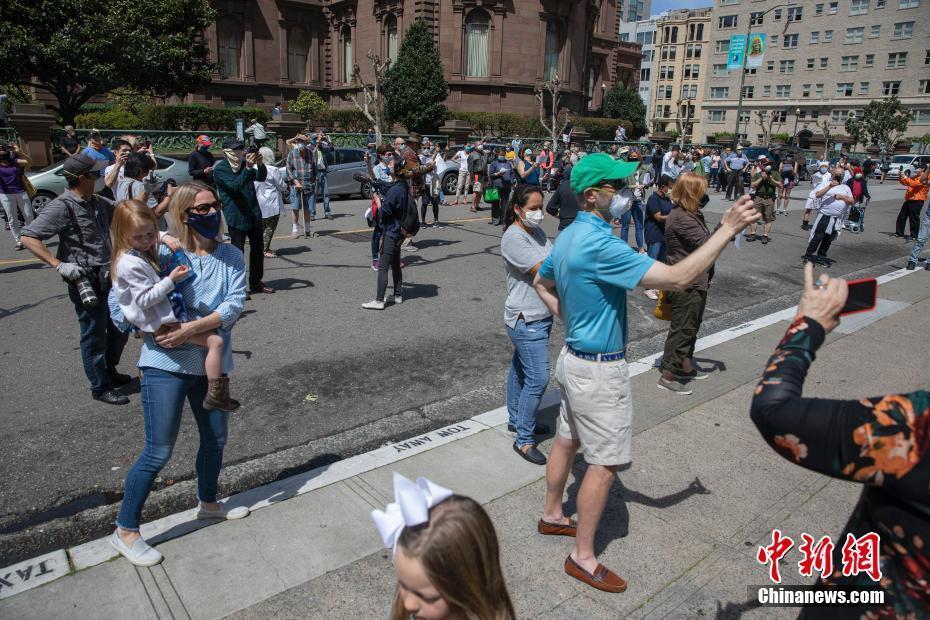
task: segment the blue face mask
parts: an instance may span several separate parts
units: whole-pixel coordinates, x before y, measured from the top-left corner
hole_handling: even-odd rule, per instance
[[[220,230],[221,217],[219,211],[203,215],[190,213],[188,216],[187,224],[203,237],[211,240],[216,238]]]

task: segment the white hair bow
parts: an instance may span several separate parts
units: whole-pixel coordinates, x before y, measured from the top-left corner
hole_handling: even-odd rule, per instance
[[[372,517],[386,547],[396,548],[396,544],[404,528],[418,525],[429,522],[429,509],[452,496],[453,492],[430,481],[424,477],[418,477],[415,483],[394,471],[393,476],[395,502],[387,505],[384,511],[375,509],[372,513]]]

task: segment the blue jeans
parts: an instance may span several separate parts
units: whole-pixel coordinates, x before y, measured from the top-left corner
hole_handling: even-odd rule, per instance
[[[922,219],[918,234],[910,255],[910,261],[917,263],[920,254],[930,236],[930,207],[928,207]]]
[[[647,252],[648,256],[663,263],[667,261],[666,250],[666,246],[665,242],[647,242]]]
[[[107,297],[98,286],[93,286],[98,298],[98,305],[94,308],[88,308],[83,305],[75,284],[68,284],[68,295],[74,306],[80,329],[80,347],[84,371],[90,383],[92,394],[98,395],[112,388],[111,376],[115,373],[124,347],[128,339],[128,333],[124,334],[117,329],[110,318]],[[93,282],[97,275],[88,276]]]
[[[634,200],[629,211],[622,216],[621,221],[621,238],[628,244],[628,235],[631,219],[633,219],[635,226],[635,234],[636,248],[640,249],[645,247],[643,231],[644,227],[644,209],[642,201]]]
[[[535,444],[534,433],[538,405],[548,385],[549,375],[548,340],[553,323],[552,317],[527,323],[520,317],[513,329],[508,326],[508,334],[514,346],[514,352],[508,377],[507,392],[508,423],[516,427],[518,447]]]
[[[152,368],[144,368],[141,389],[145,435],[144,450],[126,476],[125,491],[116,523],[120,528],[138,531],[143,507],[156,478],[171,456],[178,435],[185,398],[190,405],[199,431],[200,444],[196,459],[198,499],[204,502],[216,502],[218,481],[227,434],[228,412],[204,409],[203,400],[207,393],[207,378],[203,376],[174,373]]]
[[[317,196],[321,196],[323,202],[324,214],[331,215],[330,203],[328,189],[328,173],[318,171],[316,178],[316,191],[312,196],[309,207],[311,215],[315,217],[316,213]]]

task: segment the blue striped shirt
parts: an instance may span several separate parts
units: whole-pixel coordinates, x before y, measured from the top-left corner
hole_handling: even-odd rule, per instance
[[[246,294],[245,283],[245,266],[242,252],[230,244],[219,244],[213,253],[201,256],[191,252],[185,252],[196,276],[176,285],[176,290],[180,292],[191,320],[203,318],[214,312],[218,312],[223,323],[218,332],[224,339],[222,372],[227,373],[233,369],[231,342],[231,329],[243,311]],[[205,376],[204,368],[206,349],[192,344],[186,344],[173,349],[158,347],[151,335],[144,335],[140,358],[137,367],[142,368],[155,368],[176,373]],[[109,301],[112,320],[122,329],[128,327],[111,290]],[[170,259],[171,251],[163,244],[159,250],[159,257],[164,265]]]

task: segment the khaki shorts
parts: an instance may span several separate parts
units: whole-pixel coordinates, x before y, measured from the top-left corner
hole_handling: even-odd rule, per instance
[[[631,462],[632,418],[633,411],[629,371],[626,361],[599,362],[583,360],[571,354],[563,347],[557,362],[555,377],[561,391],[561,402],[558,434],[564,438],[580,441],[587,463],[605,466],[618,466]]]
[[[775,221],[774,208],[774,199],[770,198],[756,197],[754,201],[757,209],[762,215],[763,221],[767,223]]]

